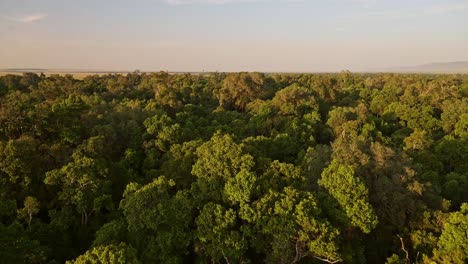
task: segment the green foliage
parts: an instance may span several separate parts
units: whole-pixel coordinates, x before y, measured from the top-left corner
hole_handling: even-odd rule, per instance
[[[351,225],[358,227],[365,233],[370,233],[377,225],[378,221],[373,208],[369,203],[368,190],[362,181],[356,176],[353,167],[341,165],[338,162],[334,161],[322,172],[322,177],[319,181],[319,185],[325,188],[337,201],[339,203],[350,219]]]
[[[225,185],[225,189],[224,189],[227,199],[233,203],[241,203],[250,202],[251,198],[255,191],[256,175],[244,169],[238,173],[232,178],[228,179]]]
[[[192,168],[196,161],[196,152],[198,147],[202,144],[201,140],[193,141],[185,142],[182,144],[173,144],[168,152],[163,156],[163,162],[161,166],[161,174],[166,176],[169,180],[170,179],[174,180],[177,184],[182,186],[186,188],[190,186],[195,178],[191,174]]]
[[[232,177],[238,173],[241,169],[250,169],[254,164],[253,158],[247,154],[243,154],[242,147],[234,142],[231,136],[227,135],[222,135],[218,133],[212,137],[210,141],[204,144],[197,149],[197,155],[198,159],[193,168],[192,173],[198,177],[215,178],[223,178],[227,179]]]
[[[279,114],[301,116],[306,113],[310,111],[318,110],[318,105],[315,100],[310,91],[303,87],[300,87],[296,85],[292,85],[278,91],[275,96],[272,100],[272,106],[279,110]]]
[[[96,237],[93,243],[93,246],[97,246],[113,244],[118,244],[123,241],[125,241],[128,235],[127,227],[127,223],[123,220],[114,220],[110,222],[103,225],[96,233]]]
[[[103,208],[110,209],[111,204],[110,189],[110,183],[108,179],[108,170],[102,160],[95,158],[89,157],[97,154],[95,149],[100,147],[95,139],[90,139],[72,155],[72,160],[61,168],[47,172],[44,182],[49,185],[58,186],[59,188],[58,199],[69,205],[73,205],[81,216],[81,224],[86,225],[92,213],[97,212]]]
[[[264,174],[259,177],[261,187],[264,192],[268,192],[270,190],[280,191],[286,187],[294,187],[299,188],[303,187],[305,183],[305,179],[301,169],[297,167],[292,164],[284,163],[274,160],[267,169]]]
[[[468,139],[455,139],[451,137],[448,137],[443,139],[436,145],[435,149],[435,153],[439,161],[441,161],[444,167],[444,171],[448,173],[454,171],[452,172],[465,173],[468,169],[468,163],[465,161],[468,160]]]
[[[188,247],[191,238],[190,229],[192,214],[192,206],[186,191],[180,191],[173,194],[174,181],[159,177],[149,184],[142,186],[131,182],[127,187],[120,205],[128,225],[129,238],[139,251],[140,259],[145,262],[150,262],[156,260],[163,263],[180,263],[181,259],[188,253]],[[146,240],[141,240],[141,236],[146,236]]]
[[[219,105],[227,109],[246,110],[247,104],[260,97],[263,90],[263,86],[265,82],[265,78],[263,74],[259,73],[255,73],[251,74],[243,72],[244,73],[236,73],[228,74],[224,80],[220,89],[215,91],[217,97],[219,101]]]
[[[211,203],[207,203],[200,212],[200,213],[196,220],[195,240],[199,242],[196,251],[204,255],[209,259],[216,262],[223,260],[227,261],[240,262],[247,249],[247,242],[241,233],[235,229],[237,220],[236,212],[232,209],[225,209],[222,205]]]
[[[91,249],[86,252],[74,260],[65,262],[68,264],[121,264],[127,263],[132,264],[136,264],[140,263],[136,256],[136,251],[132,248],[123,243],[117,245],[99,246]]]
[[[288,187],[280,192],[275,192],[271,191],[255,202],[250,206],[241,208],[241,217],[250,223],[254,226],[253,230],[259,233],[250,234],[253,236],[253,246],[267,255],[266,259],[268,263],[287,263],[296,262],[305,257],[309,257],[334,261],[340,260],[339,248],[337,243],[339,232],[335,229],[325,220],[320,217],[321,213],[316,200],[312,194],[299,191]]]
[[[450,214],[444,226],[442,233],[437,244],[437,248],[434,252],[434,260],[444,263],[465,263],[468,258],[468,204],[466,203],[461,206],[460,211],[451,213]]]
[[[468,101],[466,97],[461,100],[457,99],[453,100],[447,100],[443,102],[442,108],[442,112],[441,116],[442,126],[445,132],[449,133],[453,132],[458,135],[462,137],[465,132],[462,128],[466,122],[466,116],[468,112]]]
[[[395,254],[394,253],[391,257],[387,258],[386,264],[403,264],[407,263],[406,260],[405,260],[399,256]]]
[[[0,259],[2,263],[43,263],[47,260],[46,249],[40,245],[39,241],[31,239],[25,233],[20,225],[14,224],[7,226],[0,224]]]
[[[23,208],[18,210],[18,216],[20,219],[24,219],[28,224],[30,227],[33,216],[39,213],[39,207],[40,205],[38,201],[35,197],[27,196],[24,201],[24,206]]]
[[[206,142],[197,149],[197,160],[193,167],[192,172],[197,178],[196,184],[193,187],[197,190],[194,194],[196,197],[202,195],[216,201],[221,201],[223,191],[223,187],[226,181],[234,177],[243,170],[249,171],[254,165],[253,157],[247,154],[244,154],[241,146],[235,143],[231,136],[227,135],[222,135],[218,133],[213,136],[210,141]]]
[[[19,185],[26,186],[30,184],[37,172],[35,169],[39,160],[37,148],[37,141],[30,137],[25,136],[15,140],[9,140],[6,142],[0,142],[0,173],[4,175],[0,180],[0,184],[13,187]]]
[[[136,73],[91,75],[79,80],[70,75],[25,74],[0,76],[0,263],[119,263],[344,263],[465,263],[467,258],[466,231],[468,184],[468,150],[467,75],[334,73],[320,74],[207,73],[194,74]]]

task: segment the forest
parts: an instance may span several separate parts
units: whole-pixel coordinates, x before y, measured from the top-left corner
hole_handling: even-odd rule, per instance
[[[468,258],[468,75],[459,74],[325,73],[317,74],[231,73],[172,74],[165,72],[145,73],[137,71],[126,74],[91,75],[78,80],[71,75],[49,75],[29,73],[0,76],[0,263],[256,263],[285,263],[466,263]]]

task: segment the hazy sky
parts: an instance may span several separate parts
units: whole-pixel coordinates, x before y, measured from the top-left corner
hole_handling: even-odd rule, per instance
[[[416,65],[425,63],[468,60],[468,0],[74,0],[0,0],[0,68],[23,68],[27,67],[48,68],[119,70],[220,71],[319,71],[359,70]]]

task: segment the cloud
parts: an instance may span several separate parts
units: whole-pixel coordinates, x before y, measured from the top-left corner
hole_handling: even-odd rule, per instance
[[[20,18],[17,20],[24,23],[28,23],[38,21],[43,19],[47,17],[47,15],[45,14],[30,14],[32,15],[28,15]]]
[[[8,20],[17,22],[26,23],[30,23],[34,22],[39,21],[46,18],[47,16],[47,14],[41,13],[34,13],[36,14],[31,14],[22,16],[12,17],[3,17],[6,18]]]

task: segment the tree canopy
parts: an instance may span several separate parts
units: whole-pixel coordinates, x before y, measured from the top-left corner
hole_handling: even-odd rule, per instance
[[[134,72],[125,74],[90,75],[78,80],[71,75],[38,75],[33,73],[0,76],[0,263],[318,263],[467,263],[468,256],[468,75],[335,73],[319,74],[222,73],[179,74]]]

